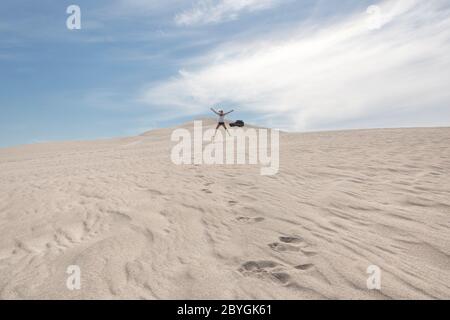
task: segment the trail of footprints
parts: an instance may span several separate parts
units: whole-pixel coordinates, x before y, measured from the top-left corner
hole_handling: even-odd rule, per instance
[[[238,216],[236,219],[237,222],[245,224],[251,224],[261,222],[265,220],[265,218],[261,217]],[[210,190],[210,186],[215,184],[214,183],[214,182],[204,180],[205,176],[200,174],[198,174],[194,176],[203,180],[203,187],[201,191],[207,194],[211,194],[214,193]],[[229,200],[228,203],[230,207],[233,207],[239,204],[239,202],[235,200]]]
[[[259,260],[257,261],[248,261],[242,264],[238,270],[245,276],[249,276],[258,278],[271,280],[282,285],[288,285],[293,283],[291,274],[294,272],[306,272],[314,268],[314,263],[305,263],[297,265],[287,266],[271,260]],[[314,250],[312,250],[309,246],[301,237],[291,236],[279,236],[279,242],[275,242],[268,244],[270,249],[281,254],[288,253],[298,253],[307,257],[311,257],[317,254]]]
[[[288,266],[282,264],[271,260],[258,260],[256,261],[248,261],[242,264],[238,270],[241,274],[262,279],[269,279],[281,285],[288,285],[293,283],[292,276],[291,277],[292,272],[306,272],[314,268],[314,263],[305,263],[296,265]],[[279,241],[268,244],[268,247],[274,251],[281,254],[296,253],[306,257],[311,257],[316,255],[317,253],[309,247],[308,243],[305,242],[303,238],[296,236],[279,236]],[[257,217],[240,216],[236,217],[236,222],[243,224],[253,224],[261,222],[266,219],[262,217]],[[208,188],[215,183],[212,182],[204,182],[204,187],[201,191],[208,194],[213,192]],[[238,202],[234,200],[229,200],[228,204],[232,207],[238,204]],[[204,175],[196,175],[197,178],[204,178]]]

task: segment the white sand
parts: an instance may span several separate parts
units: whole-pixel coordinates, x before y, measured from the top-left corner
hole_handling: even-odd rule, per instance
[[[450,298],[450,128],[430,129],[389,129],[281,135],[281,169],[277,176],[260,176],[258,166],[175,166],[170,160],[170,129],[158,130],[136,137],[101,141],[50,143],[0,149],[0,297],[4,299],[41,298],[59,299],[122,298],[164,299],[171,298],[263,298],[272,299],[349,298],[353,299],[414,298]],[[366,270],[369,265],[377,265],[382,269],[381,291],[366,289]],[[69,291],[66,287],[68,265],[81,266],[82,290]]]

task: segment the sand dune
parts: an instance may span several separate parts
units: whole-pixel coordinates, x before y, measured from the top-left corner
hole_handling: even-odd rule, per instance
[[[280,172],[274,176],[261,176],[257,165],[212,166],[196,165],[176,166],[170,160],[170,129],[155,130],[136,137],[98,141],[49,143],[0,149],[0,298],[5,299],[105,299],[216,299],[344,299],[433,299],[450,298],[450,128],[388,129],[311,133],[281,133]],[[70,291],[66,286],[68,265],[78,265],[81,269],[81,289]],[[381,290],[367,290],[368,265],[378,265],[382,271]]]

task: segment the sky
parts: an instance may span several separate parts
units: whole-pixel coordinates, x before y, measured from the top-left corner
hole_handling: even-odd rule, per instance
[[[390,127],[450,126],[450,0],[444,0],[370,0],[188,0],[39,0],[1,0],[0,5],[0,147],[59,140],[81,140],[136,135],[152,129],[180,124],[196,118],[214,116],[208,108],[235,109],[231,119],[241,119],[249,123],[292,131],[308,131]],[[81,11],[81,29],[69,30],[65,24],[70,15],[66,11],[70,5],[78,5]]]

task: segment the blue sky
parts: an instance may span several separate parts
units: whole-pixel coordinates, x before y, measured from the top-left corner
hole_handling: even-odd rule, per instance
[[[197,117],[210,116],[209,107],[237,108],[234,117],[262,125],[301,131],[353,128],[417,126],[448,126],[450,122],[450,95],[447,91],[450,79],[450,14],[448,0],[363,1],[229,0],[155,0],[45,1],[2,0],[0,4],[0,146],[58,140],[89,139],[134,135],[153,128],[173,125]],[[76,3],[81,9],[81,30],[67,30],[66,25],[66,7]]]

